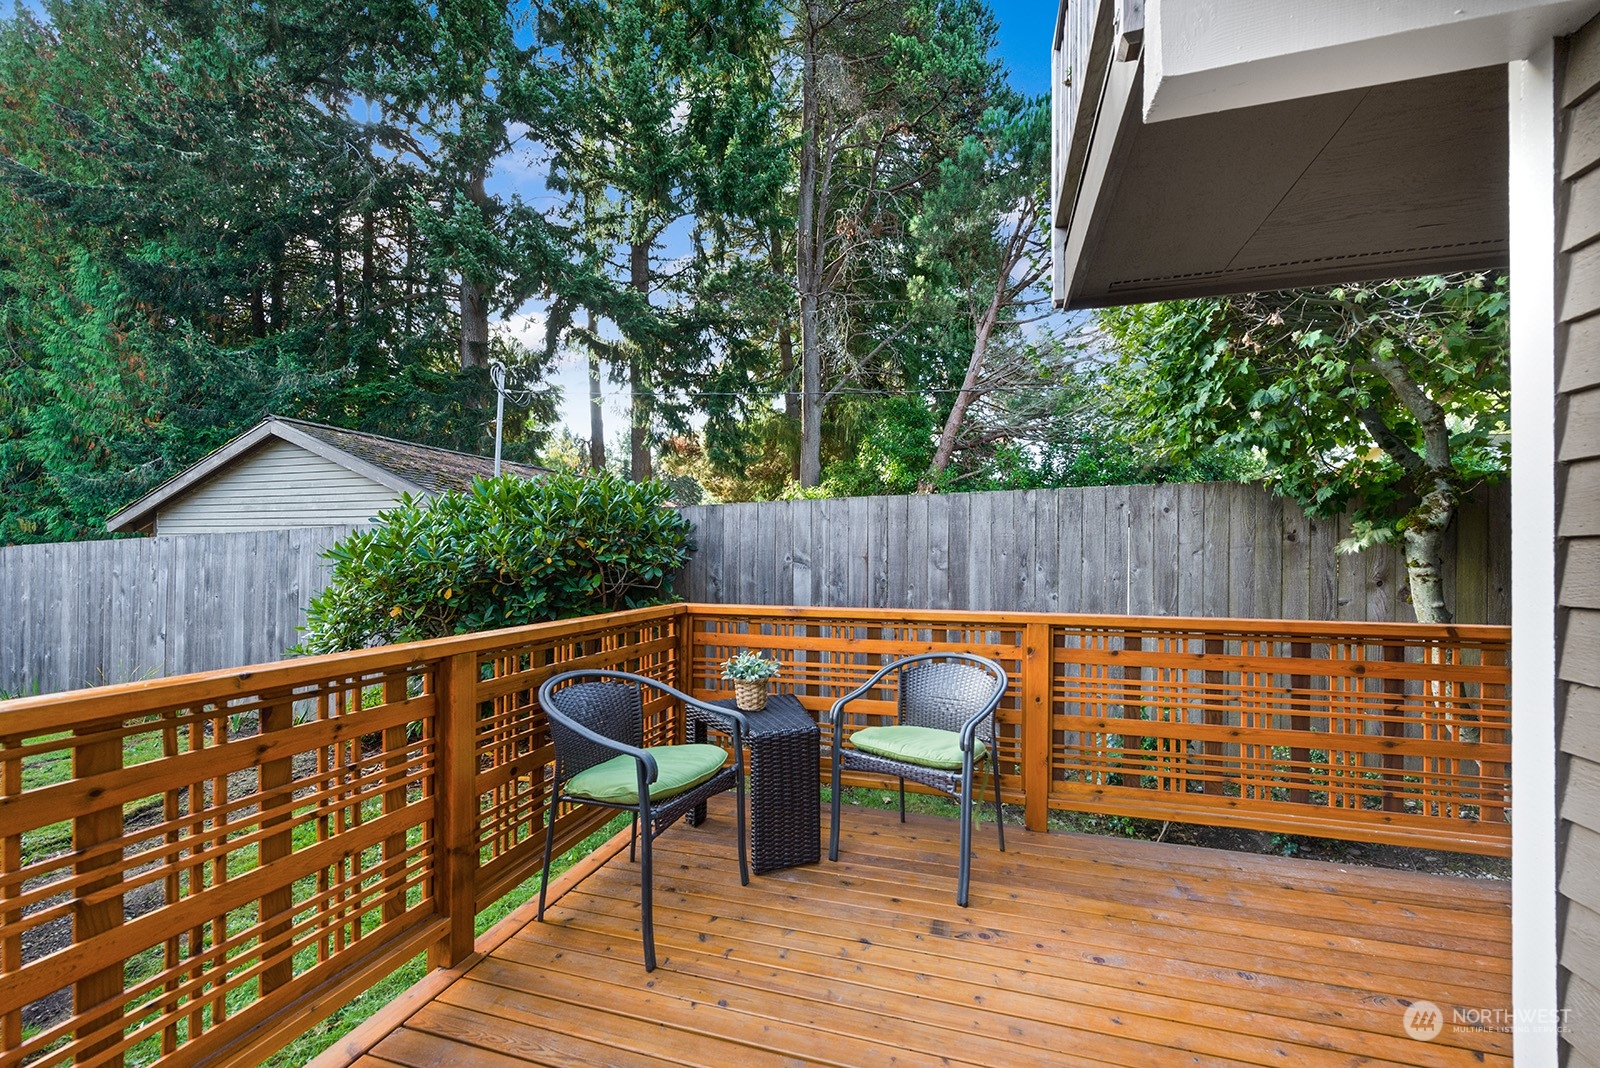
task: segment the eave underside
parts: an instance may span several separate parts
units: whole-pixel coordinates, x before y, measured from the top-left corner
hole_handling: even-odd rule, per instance
[[[1095,138],[1110,138],[1091,157],[1069,222],[1066,307],[1086,307],[1501,266],[1508,259],[1506,74],[1499,66],[1149,124],[1139,120],[1140,78],[1101,98]]]

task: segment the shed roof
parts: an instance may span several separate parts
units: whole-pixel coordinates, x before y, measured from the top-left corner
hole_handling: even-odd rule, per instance
[[[270,416],[112,516],[106,524],[111,532],[129,532],[148,528],[160,508],[191,491],[272,439],[287,441],[398,492],[432,496],[444,491],[468,488],[476,477],[493,475],[492,458],[301,420]],[[502,461],[502,471],[528,479],[549,473],[548,468]]]

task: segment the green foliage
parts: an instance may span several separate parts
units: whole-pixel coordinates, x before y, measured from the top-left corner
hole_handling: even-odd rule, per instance
[[[492,306],[504,310],[567,275],[558,244],[536,211],[465,196],[461,172],[505,149],[505,127],[535,103],[541,67],[517,62],[508,13],[455,4],[373,13],[320,4],[229,7],[201,1],[48,0],[0,22],[0,399],[0,543],[102,536],[105,517],[271,412],[473,451],[485,446],[487,374],[459,363],[459,276],[482,277]],[[506,454],[519,459],[539,438],[516,420]],[[485,62],[510,70],[483,102]],[[527,364],[533,353],[502,353]]]
[[[689,524],[677,511],[663,506],[668,493],[661,483],[629,483],[614,475],[585,476],[558,474],[527,482],[513,477],[478,481],[470,492],[446,492],[428,503],[408,499],[381,515],[375,528],[355,532],[326,553],[334,565],[329,586],[311,601],[299,653],[314,654],[457,634],[657,604],[671,599],[670,579],[684,564],[691,547]]]
[[[1106,310],[1097,319],[1120,359],[1111,381],[1112,405],[1128,434],[1181,460],[1215,448],[1258,460],[1270,484],[1317,516],[1355,508],[1356,536],[1346,549],[1391,539],[1405,530],[1433,472],[1440,469],[1458,493],[1503,475],[1509,462],[1508,280],[1478,273],[1252,296],[1179,301]]]
[[[721,664],[721,677],[728,680],[743,681],[759,681],[774,677],[781,672],[781,665],[775,660],[764,657],[758,653],[746,650]]]
[[[895,397],[874,403],[870,408],[858,408],[866,417],[850,436],[845,438],[842,454],[827,467],[823,487],[830,496],[858,496],[878,494],[901,494],[914,492],[932,460],[936,429],[933,412],[917,398]]]

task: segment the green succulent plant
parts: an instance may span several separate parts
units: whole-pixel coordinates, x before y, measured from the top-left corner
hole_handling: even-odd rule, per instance
[[[745,651],[722,663],[722,678],[737,681],[759,681],[778,675],[782,666],[775,660],[768,659],[755,652]]]

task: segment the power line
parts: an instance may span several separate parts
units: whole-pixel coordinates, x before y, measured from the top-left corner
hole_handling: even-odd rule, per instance
[[[848,388],[823,391],[830,396],[919,397],[930,395],[958,394],[964,391],[961,387],[931,387],[922,389],[878,389]],[[697,399],[723,397],[739,398],[761,395],[760,391],[685,391],[681,393],[642,391],[636,394],[629,391],[619,390],[602,393],[604,399],[624,398],[636,395],[650,399],[669,398]],[[1004,393],[1037,394],[1048,385],[1028,385],[977,387],[974,392],[984,394]],[[776,396],[801,391],[778,388],[764,395]]]

